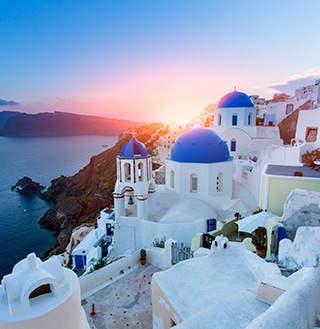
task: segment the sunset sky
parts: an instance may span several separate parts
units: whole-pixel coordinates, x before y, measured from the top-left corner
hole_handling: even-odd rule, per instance
[[[16,110],[30,113],[60,111],[153,122],[158,121],[186,120],[199,113],[210,103],[217,103],[223,95],[233,90],[235,85],[239,91],[269,98],[276,92],[281,91],[293,94],[296,87],[313,83],[320,75],[320,33],[319,22],[320,0],[288,1],[227,0],[223,1],[207,0],[55,0],[39,1],[19,0],[0,0],[0,63],[1,67],[0,82],[0,110]],[[12,100],[21,105],[5,105]]]

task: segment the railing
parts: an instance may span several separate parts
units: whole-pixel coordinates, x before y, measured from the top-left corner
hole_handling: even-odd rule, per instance
[[[172,265],[179,263],[179,262],[193,257],[193,253],[191,252],[191,248],[186,246],[183,243],[175,242],[171,244],[172,261]]]

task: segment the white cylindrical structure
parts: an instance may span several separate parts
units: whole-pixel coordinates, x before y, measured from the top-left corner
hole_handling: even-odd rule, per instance
[[[0,289],[0,329],[32,329],[37,328],[54,329],[58,328],[65,329],[83,329],[81,314],[81,299],[79,281],[77,276],[73,271],[61,267],[59,260],[55,257],[43,262],[33,254],[29,254],[27,258],[19,262],[14,268],[12,273],[4,277]]]

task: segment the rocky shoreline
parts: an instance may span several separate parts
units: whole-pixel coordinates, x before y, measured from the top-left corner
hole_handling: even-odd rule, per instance
[[[40,197],[45,200],[52,203],[53,205],[38,222],[44,228],[55,232],[58,246],[48,252],[48,256],[55,254],[62,253],[69,242],[72,231],[74,228],[84,223],[88,223],[95,224],[97,217],[101,210],[107,207],[113,207],[113,192],[116,179],[116,158],[119,154],[121,148],[124,143],[130,140],[133,135],[133,129],[129,129],[120,135],[116,144],[111,148],[91,158],[90,163],[73,176],[69,177],[62,176],[51,181],[51,185],[47,191],[40,193]],[[145,144],[150,155],[155,147],[155,143],[166,131],[165,127],[160,123],[149,124],[135,129],[135,135],[137,139]]]
[[[18,181],[15,185],[11,187],[11,190],[19,193],[23,195],[39,193],[41,190],[45,189],[45,186],[40,185],[39,183],[35,182],[30,178],[26,176],[25,175],[22,179],[18,180]]]

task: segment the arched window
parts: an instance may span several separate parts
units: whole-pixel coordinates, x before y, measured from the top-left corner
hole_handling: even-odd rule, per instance
[[[252,115],[253,114],[249,113],[248,118],[248,125],[251,125],[251,119]]]
[[[286,114],[291,114],[289,113],[293,112],[293,104],[287,104],[286,107]]]
[[[220,112],[219,114],[218,119],[218,123],[220,127],[222,123],[222,116]]]
[[[237,121],[238,117],[237,114],[233,114],[232,117],[232,124],[233,126],[237,126]]]
[[[29,296],[29,299],[37,297],[44,294],[51,293],[51,291],[50,284],[43,284],[32,291]]]
[[[139,181],[143,181],[143,163],[139,163],[138,165],[138,169]]]
[[[129,163],[125,163],[124,166],[124,173],[125,181],[131,181],[131,165]]]
[[[190,192],[192,192],[196,193],[198,190],[197,184],[198,180],[198,178],[196,174],[192,174],[190,178]]]
[[[222,174],[220,171],[219,174],[217,176],[216,186],[216,190],[217,192],[222,191]]]
[[[170,177],[170,187],[173,188],[174,188],[174,180],[175,176],[174,178],[175,175],[173,170],[171,170]]]
[[[236,139],[232,139],[231,142],[231,148],[230,146],[231,152],[235,152],[236,150]]]

